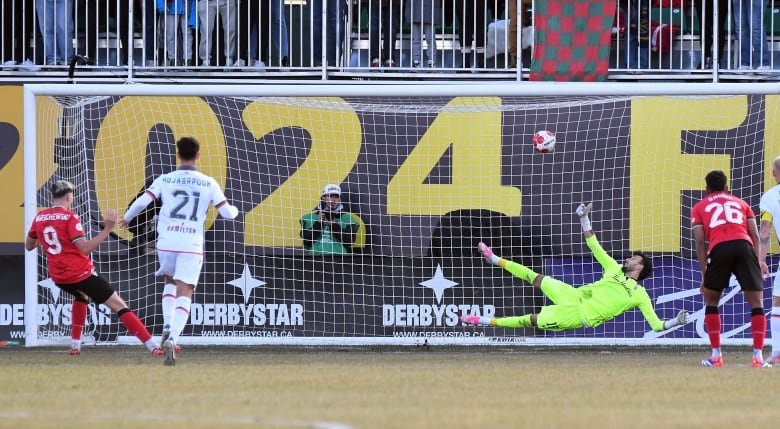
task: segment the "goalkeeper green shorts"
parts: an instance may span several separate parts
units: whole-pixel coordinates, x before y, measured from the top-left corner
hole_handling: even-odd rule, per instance
[[[575,288],[568,284],[551,277],[545,277],[542,281],[540,287],[545,296],[552,301],[555,305],[547,306],[543,306],[537,317],[537,327],[544,330],[561,330],[580,329],[583,325],[581,318],[579,294]]]

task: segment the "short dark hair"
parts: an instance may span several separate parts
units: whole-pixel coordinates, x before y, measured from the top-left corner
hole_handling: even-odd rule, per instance
[[[645,279],[651,275],[653,271],[653,265],[652,258],[644,253],[640,251],[633,252],[633,256],[639,256],[642,258],[642,262],[643,268],[638,274],[637,281],[640,281]]]
[[[715,192],[721,192],[725,191],[727,182],[727,178],[724,172],[719,170],[713,170],[706,175],[705,179],[707,187],[710,191]]]
[[[58,180],[52,184],[50,189],[51,193],[54,198],[61,198],[69,193],[73,193],[76,187],[70,182],[66,180]]]
[[[179,156],[182,160],[189,161],[195,159],[199,151],[199,142],[193,137],[182,137],[176,142],[177,147],[177,151]]]

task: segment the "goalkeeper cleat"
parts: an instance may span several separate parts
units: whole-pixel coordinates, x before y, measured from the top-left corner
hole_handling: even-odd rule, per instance
[[[722,356],[714,357],[710,357],[701,361],[701,365],[707,367],[722,367],[725,365],[724,364]]]
[[[462,315],[461,320],[465,325],[482,326],[491,326],[491,318],[487,317],[482,317],[474,315]]]
[[[773,366],[768,361],[764,361],[762,358],[754,357],[752,359],[752,367],[755,368],[770,368]]]
[[[173,342],[170,338],[163,343],[164,358],[163,362],[164,366],[175,366],[175,347]]]
[[[80,355],[80,349],[78,348],[71,347],[68,352],[69,355],[71,356],[75,356]]]
[[[479,242],[477,247],[479,252],[486,260],[488,262],[497,266],[499,258],[493,253],[492,249],[483,242]]]

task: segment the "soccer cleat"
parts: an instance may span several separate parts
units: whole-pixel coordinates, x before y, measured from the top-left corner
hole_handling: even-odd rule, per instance
[[[73,348],[73,347],[69,349],[68,354],[71,356],[75,356],[80,355],[80,349],[78,348]]]
[[[461,320],[464,324],[468,325],[479,326],[480,324],[480,316],[472,315],[461,315]]]
[[[769,364],[774,365],[780,364],[780,355],[772,355],[774,356],[770,356],[770,358],[766,360]]]
[[[701,361],[701,365],[707,367],[721,367],[725,366],[723,361],[722,356],[716,357],[711,357],[713,356]]]
[[[482,242],[478,243],[478,250],[482,256],[486,259],[486,261],[490,263],[494,263],[493,261],[493,257],[494,255],[492,249],[488,246]]]
[[[175,347],[171,339],[167,339],[163,344],[164,358],[163,362],[164,366],[175,366]]]
[[[165,354],[164,349],[160,347],[156,347],[158,348],[154,348],[151,352],[152,356],[157,357],[163,357]]]
[[[764,361],[762,358],[754,357],[752,359],[752,367],[755,368],[770,368],[773,366],[768,361]]]
[[[165,325],[163,328],[163,330],[161,340],[161,344],[164,344],[169,338],[171,333],[170,331],[170,327],[169,325]]]

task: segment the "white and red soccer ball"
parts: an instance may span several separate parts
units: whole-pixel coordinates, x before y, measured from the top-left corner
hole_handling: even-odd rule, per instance
[[[535,133],[532,140],[532,143],[535,150],[540,153],[549,153],[554,151],[556,143],[556,137],[554,133],[548,130],[540,130]]]

